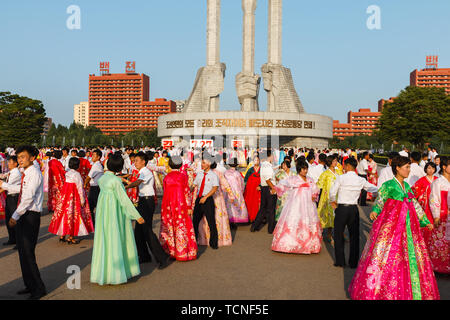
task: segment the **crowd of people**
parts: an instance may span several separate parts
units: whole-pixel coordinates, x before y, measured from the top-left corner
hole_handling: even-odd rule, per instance
[[[430,150],[428,154],[404,151],[389,153],[388,165],[379,172],[373,153],[357,150],[323,150],[303,148],[258,149],[226,148],[214,149],[148,148],[80,147],[71,149],[56,147],[38,149],[30,145],[16,148],[8,147],[0,156],[2,171],[0,189],[0,211],[4,210],[9,239],[4,245],[15,245],[19,254],[25,288],[18,294],[30,294],[30,299],[39,299],[47,293],[36,263],[35,250],[43,205],[44,192],[48,194],[47,207],[52,216],[48,231],[58,236],[61,243],[76,245],[92,232],[94,237],[90,281],[100,285],[121,284],[140,274],[140,264],[156,261],[160,269],[166,268],[173,261],[190,261],[198,258],[198,246],[208,246],[213,249],[233,245],[231,230],[250,226],[250,232],[258,232],[267,224],[267,232],[273,235],[271,251],[295,254],[318,254],[326,241],[335,248],[335,267],[347,267],[344,251],[345,243],[349,242],[350,249],[348,266],[357,270],[348,290],[352,299],[440,299],[434,272],[450,274],[450,228],[448,220],[450,179],[449,159]],[[357,205],[367,206],[367,201],[375,202],[369,218],[374,221],[370,235],[361,256],[359,251],[360,231],[360,212]],[[153,216],[159,203],[161,218],[159,233],[153,230]]]

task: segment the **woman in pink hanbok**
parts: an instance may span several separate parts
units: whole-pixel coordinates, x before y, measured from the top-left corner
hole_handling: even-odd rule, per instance
[[[440,171],[441,177],[434,181],[431,186],[430,207],[432,213],[435,226],[428,243],[428,248],[434,271],[445,274],[450,274],[450,251],[449,249],[450,243],[448,239],[448,232],[449,209],[450,203],[449,199],[450,187],[450,173],[449,158],[442,155],[440,166],[441,167]]]
[[[410,160],[406,157],[395,157],[392,162],[392,168],[395,178],[385,182],[381,187],[370,217],[374,222],[356,271],[349,288],[350,297],[354,300],[429,300],[440,299],[439,291],[426,245],[420,230],[421,226],[432,230],[433,228],[420,205],[414,196],[410,187],[404,180],[410,175]]]
[[[211,163],[211,170],[219,177],[220,185],[217,191],[213,196],[215,207],[215,217],[218,234],[218,247],[228,246],[232,246],[232,238],[229,221],[227,209],[225,203],[223,194],[225,190],[230,189],[229,185],[223,174],[216,169],[217,165],[216,163]],[[199,227],[199,231],[198,244],[206,246],[209,245],[210,233],[209,227],[205,215],[200,222]],[[195,195],[192,203],[196,202],[196,197]],[[193,194],[197,195],[196,189]]]
[[[299,174],[280,181],[275,187],[280,198],[287,191],[289,194],[280,216],[274,232],[272,247],[272,251],[287,253],[306,254],[319,253],[321,249],[322,234],[322,230],[315,203],[318,197],[319,189],[311,178],[306,177],[308,170],[308,164],[304,161],[297,161],[296,169]]]
[[[230,190],[225,190],[224,194],[224,198],[226,205],[230,223],[232,224],[232,227],[236,227],[236,223],[247,223],[249,220],[248,213],[243,194],[245,187],[244,180],[242,176],[236,169],[238,162],[236,158],[230,160],[229,164],[231,168],[225,172],[224,176],[230,186]]]

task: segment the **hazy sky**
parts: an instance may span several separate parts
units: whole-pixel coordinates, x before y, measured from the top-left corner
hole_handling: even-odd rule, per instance
[[[48,117],[52,117],[54,122],[69,125],[73,120],[73,104],[88,100],[88,76],[93,73],[98,74],[99,61],[110,61],[111,73],[123,73],[127,59],[136,61],[136,71],[150,76],[150,98],[188,99],[199,67],[205,66],[206,46],[206,0],[129,0],[125,1],[103,0],[42,1],[2,0],[0,4],[0,91],[9,91],[44,101]],[[320,0],[313,1],[295,0],[284,0],[283,41],[283,64],[291,69],[298,94],[307,112],[326,115],[345,122],[347,111],[362,108],[376,109],[378,99],[397,95],[399,91],[409,85],[409,73],[415,69],[425,67],[425,55],[439,55],[440,67],[450,67],[450,0],[444,0]],[[240,106],[235,92],[235,75],[241,71],[242,57],[242,17],[241,0],[222,0],[221,31],[221,59],[227,66],[224,91],[221,96],[221,109],[226,110],[239,110]],[[255,68],[258,72],[267,59],[267,12],[268,0],[259,0],[256,15],[256,47]],[[381,7],[381,30],[369,30],[365,24],[369,16],[366,11],[371,4]],[[65,24],[70,14],[65,12],[70,5],[78,5],[81,10],[81,30],[69,30]],[[262,110],[266,110],[266,94],[261,86],[259,102]]]

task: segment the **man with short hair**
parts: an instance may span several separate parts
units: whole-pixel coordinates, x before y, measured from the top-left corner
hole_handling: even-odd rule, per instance
[[[367,180],[368,170],[368,164],[369,154],[366,150],[362,155],[362,158],[358,165],[356,169],[359,176]],[[367,194],[366,190],[363,189],[360,196],[359,203],[362,206],[367,206],[366,202],[367,198]]]
[[[218,249],[218,232],[215,217],[215,206],[213,196],[218,190],[219,186],[219,177],[210,169],[212,161],[214,161],[212,156],[204,152],[201,164],[202,171],[197,174],[193,184],[198,187],[198,191],[193,214],[193,224],[197,242],[199,235],[199,224],[204,215],[205,216],[210,230],[210,237],[209,244],[212,249]]]
[[[9,186],[2,184],[2,188],[10,192],[19,190],[19,198],[17,207],[8,223],[11,228],[15,227],[17,244],[23,280],[25,285],[25,289],[19,291],[18,294],[31,294],[29,298],[33,300],[38,299],[46,295],[46,288],[42,281],[38,267],[36,263],[35,249],[39,233],[44,194],[43,193],[43,178],[42,174],[33,164],[35,157],[35,148],[32,146],[25,146],[17,148],[17,155],[19,166],[24,169],[20,188]]]
[[[416,182],[418,180],[426,175],[424,169],[419,166],[419,161],[421,160],[421,156],[419,152],[415,151],[413,152],[412,152],[410,157],[411,163],[411,169],[410,173],[408,177],[405,181],[412,187]]]
[[[349,264],[351,268],[356,268],[358,263],[359,257],[359,211],[357,205],[359,195],[363,189],[367,192],[376,193],[379,189],[370,183],[365,179],[356,174],[355,169],[357,166],[357,161],[353,158],[349,158],[344,163],[345,174],[336,177],[336,179],[330,190],[330,202],[335,212],[334,229],[335,253],[336,261],[334,266],[339,267],[345,267],[344,240],[344,235],[345,227],[347,227],[350,235],[350,253]]]
[[[381,171],[378,180],[377,187],[380,188],[381,188],[382,184],[387,181],[392,180],[394,177],[391,166],[392,161],[394,158],[399,156],[399,153],[394,151],[388,154],[388,162],[387,166],[383,169]]]
[[[89,206],[91,213],[94,226],[95,226],[95,214],[94,212],[96,208],[100,191],[98,180],[102,177],[104,173],[104,169],[100,161],[102,154],[101,150],[97,149],[93,151],[92,158],[93,164],[84,183],[84,187],[86,190],[89,185],[90,187],[88,197]]]
[[[277,196],[275,188],[275,174],[274,169],[272,164],[273,160],[273,157],[270,149],[265,152],[261,153],[261,159],[262,161],[260,170],[261,182],[260,186],[261,192],[261,202],[259,211],[251,227],[250,231],[252,232],[259,231],[265,224],[264,220],[268,222],[268,233],[272,234],[276,226],[275,213],[276,206]]]

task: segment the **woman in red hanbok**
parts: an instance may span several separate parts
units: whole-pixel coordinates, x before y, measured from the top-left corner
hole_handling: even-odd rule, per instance
[[[83,182],[80,174],[77,170],[80,162],[78,158],[73,157],[69,161],[69,166],[70,170],[66,173],[66,179],[59,199],[49,227],[49,232],[60,236],[60,241],[65,242],[65,236],[68,235],[67,243],[72,244],[78,244],[79,240],[73,237],[85,236],[90,233],[94,232],[94,228],[89,207],[87,200],[86,194],[83,187]]]
[[[450,201],[450,168],[449,164],[450,160],[448,157],[442,156],[440,165],[441,169],[440,171],[441,177],[434,181],[431,186],[430,207],[433,217],[435,228],[431,234],[431,239],[427,244],[434,271],[445,274],[450,274],[450,243],[448,234]]]
[[[55,150],[53,153],[53,157],[48,163],[48,196],[47,207],[49,212],[55,212],[57,202],[60,198],[61,193],[65,180],[65,170],[59,159],[62,157],[62,152],[59,150]]]
[[[246,183],[244,194],[245,203],[247,208],[249,217],[249,221],[252,222],[255,220],[258,213],[260,207],[261,197],[260,185],[261,181],[260,176],[260,160],[258,156],[255,156],[253,160],[254,165],[248,171],[244,179],[245,185]]]
[[[80,150],[77,155],[80,161],[80,165],[78,170],[77,170],[80,174],[84,183],[90,171],[92,166],[89,161],[90,160],[85,159],[86,155],[85,151],[81,150]]]
[[[368,181],[369,182],[376,186],[378,182],[377,164],[374,160],[374,158],[373,154],[370,154],[369,156],[368,169],[368,173],[367,177]],[[376,197],[371,193],[367,193],[367,200],[374,201]]]
[[[430,209],[429,202],[431,191],[431,183],[438,178],[433,175],[436,173],[436,165],[431,162],[426,164],[424,169],[427,175],[419,179],[411,188],[413,192],[419,203],[423,209],[429,221],[433,221],[434,220]],[[426,243],[428,248],[432,232],[426,228],[421,228],[422,234]]]
[[[171,257],[179,261],[188,261],[197,259],[197,246],[195,234],[192,222],[190,216],[192,214],[191,201],[187,175],[179,170],[182,165],[182,160],[178,155],[169,160],[169,165],[172,170],[166,176],[163,181],[164,192],[162,201],[161,210],[160,241],[163,248]]]

